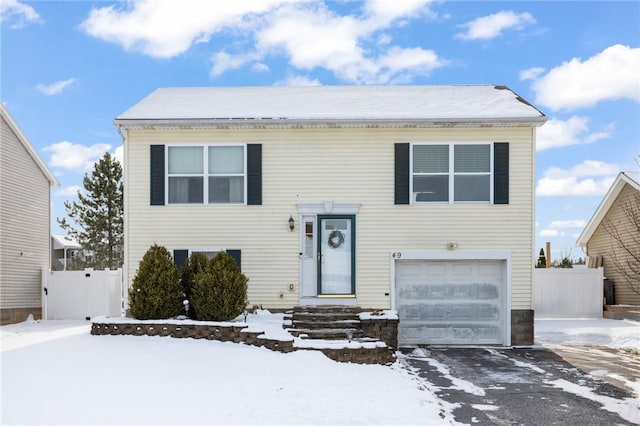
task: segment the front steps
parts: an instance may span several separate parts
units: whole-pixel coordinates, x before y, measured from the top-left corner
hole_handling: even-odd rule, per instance
[[[353,306],[331,305],[323,305],[321,306],[297,306],[289,313],[290,319],[290,327],[286,330],[294,336],[303,339],[344,340],[361,340],[364,336],[359,316],[362,311],[359,307]]]

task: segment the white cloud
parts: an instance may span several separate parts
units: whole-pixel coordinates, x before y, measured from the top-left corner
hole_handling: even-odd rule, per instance
[[[185,2],[170,0],[142,0],[135,2],[129,2],[92,9],[88,17],[80,26],[83,30],[94,37],[117,44],[130,51],[137,51],[156,58],[170,58],[181,54],[188,50],[194,43],[207,42],[213,34],[228,29],[240,30],[247,25],[251,26],[256,14],[261,14],[288,2],[287,0],[266,0],[217,2],[214,7],[209,0],[192,0]]]
[[[73,197],[77,195],[78,191],[82,191],[82,187],[81,187],[77,185],[73,185],[71,186],[65,187],[55,191],[55,196],[62,197]]]
[[[600,132],[590,133],[588,124],[589,120],[587,117],[573,116],[566,120],[554,119],[550,119],[542,126],[537,130],[536,145],[536,150],[540,151],[551,148],[555,148],[572,145],[593,143],[598,140],[611,137],[612,125]]]
[[[520,81],[527,80],[534,80],[538,78],[541,74],[545,72],[545,69],[540,67],[534,67],[529,69],[523,70],[519,72],[519,77]]]
[[[70,78],[70,79],[59,81],[48,85],[40,84],[37,85],[37,89],[42,93],[50,96],[59,94],[76,81],[74,78]]]
[[[552,69],[544,75],[535,79],[532,85],[536,98],[536,103],[550,108],[554,110],[572,110],[591,107],[602,101],[626,98],[640,102],[640,48],[634,48],[617,44],[610,47],[583,61],[578,58],[574,58]]]
[[[113,155],[118,162],[122,165],[124,165],[124,159],[123,161],[124,155],[124,149],[123,145],[117,146],[114,152]]]
[[[541,197],[550,196],[600,196],[605,194],[610,187],[620,169],[618,165],[592,160],[587,160],[567,170],[553,167],[548,169],[538,181],[536,187],[536,195]]]
[[[604,176],[616,176],[620,170],[619,165],[595,160],[586,160],[578,164],[567,170],[554,167],[549,168],[544,174],[544,177],[556,178],[573,177],[595,176],[599,177]]]
[[[111,145],[107,144],[95,144],[91,146],[86,146],[65,141],[60,141],[43,149],[52,153],[49,163],[50,166],[85,173],[91,170],[95,162],[107,152],[111,149]]]
[[[515,13],[512,11],[502,11],[491,15],[480,17],[461,25],[467,31],[456,34],[456,38],[464,40],[485,40],[495,38],[502,35],[503,30],[512,29],[518,30],[523,29],[526,25],[533,24],[536,22],[532,15],[528,12],[520,13]]]
[[[231,38],[225,50],[213,53],[211,75],[215,77],[227,71],[262,63],[266,56],[284,56],[291,66],[298,70],[327,69],[341,79],[355,83],[384,83],[417,74],[426,74],[435,69],[448,65],[435,52],[418,47],[406,48],[391,45],[391,38],[380,31],[403,26],[407,19],[432,15],[428,8],[429,1],[423,0],[392,1],[388,0],[373,0],[364,4],[357,13],[349,15],[337,15],[323,2],[284,0],[226,2],[213,8],[208,1],[193,0],[186,3],[173,0],[142,0],[135,3],[93,9],[81,27],[88,33],[103,40],[121,45],[125,49],[139,52],[156,58],[169,58],[185,52],[195,43],[209,41],[215,33]]]
[[[553,229],[563,229],[580,228],[584,228],[588,222],[586,220],[578,219],[572,220],[560,220],[552,221],[548,228]]]
[[[305,76],[290,76],[285,79],[277,82],[273,85],[280,86],[318,86],[322,84],[316,79],[311,79]]]
[[[19,29],[24,27],[29,23],[41,22],[41,18],[32,6],[21,3],[16,0],[2,0],[0,3],[0,23],[10,22],[9,28],[14,29]]]
[[[561,233],[557,230],[550,229],[546,229],[541,231],[540,230],[539,236],[544,237],[556,237],[561,236]]]

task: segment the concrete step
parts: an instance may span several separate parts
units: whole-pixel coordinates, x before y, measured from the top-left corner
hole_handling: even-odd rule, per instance
[[[297,312],[299,313],[294,313],[291,317],[292,320],[297,321],[304,321],[311,322],[315,321],[322,322],[345,321],[359,321],[359,315],[353,313],[331,312],[324,312],[320,313],[312,312]]]
[[[343,339],[349,340],[361,338],[363,337],[363,331],[360,329],[342,329],[333,328],[329,329],[289,329],[286,331],[299,338],[306,339],[345,340]]]
[[[308,305],[303,306],[295,306],[293,310],[293,314],[306,312],[309,313],[345,313],[358,314],[362,312],[362,309],[358,306],[329,305]]]
[[[297,318],[291,321],[291,328],[298,329],[344,329],[351,328],[355,329],[360,327],[360,320],[348,320],[322,321],[318,319],[307,320],[309,319],[300,320]]]

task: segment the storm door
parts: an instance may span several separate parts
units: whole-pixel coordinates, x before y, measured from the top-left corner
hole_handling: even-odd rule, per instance
[[[318,296],[355,295],[355,215],[319,215],[318,220],[318,246],[317,254]]]

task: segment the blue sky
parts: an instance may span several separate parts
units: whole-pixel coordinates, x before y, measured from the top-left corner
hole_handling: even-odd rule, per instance
[[[0,4],[1,28],[0,98],[62,185],[52,189],[52,232],[61,232],[54,218],[64,216],[64,200],[73,200],[84,175],[107,150],[121,157],[122,143],[111,120],[158,87],[177,86],[416,84],[505,84],[544,112],[550,120],[539,130],[536,160],[536,248],[550,240],[554,259],[570,252],[573,257],[585,256],[574,243],[619,171],[639,171],[640,166],[635,160],[640,154],[640,1],[525,1],[495,2],[395,0],[389,1],[312,1],[278,0],[215,2],[205,0],[109,1],[29,1],[3,0]]]

